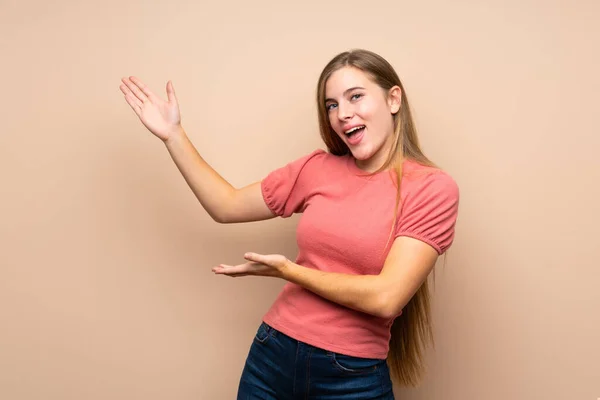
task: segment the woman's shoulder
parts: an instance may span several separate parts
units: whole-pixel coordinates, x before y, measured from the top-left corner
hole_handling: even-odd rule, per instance
[[[273,172],[277,174],[283,174],[289,177],[293,176],[300,177],[306,177],[310,179],[323,174],[323,172],[328,171],[335,170],[337,166],[343,165],[343,158],[336,156],[321,148],[317,148],[310,151],[307,151],[297,156],[283,166]]]
[[[347,161],[347,156],[338,156],[333,154],[326,150],[321,148],[318,148],[304,154],[301,158],[307,163],[317,168],[326,166],[330,167],[336,165],[344,165]]]
[[[411,185],[415,189],[427,189],[437,191],[443,191],[458,192],[458,184],[452,175],[447,171],[437,166],[428,165],[411,159],[404,160],[403,169],[403,179],[406,183]]]

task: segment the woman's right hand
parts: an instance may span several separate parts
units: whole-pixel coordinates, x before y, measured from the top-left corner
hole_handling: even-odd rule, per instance
[[[179,108],[172,82],[168,80],[166,88],[168,100],[166,102],[162,99],[154,94],[150,89],[137,78],[132,76],[128,78],[122,78],[123,84],[119,87],[125,96],[125,99],[148,130],[163,141],[167,141],[174,134],[181,130],[181,121]]]

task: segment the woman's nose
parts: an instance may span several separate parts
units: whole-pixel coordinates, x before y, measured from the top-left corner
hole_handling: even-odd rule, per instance
[[[349,119],[353,116],[353,112],[351,108],[351,106],[347,105],[339,104],[338,107],[338,118],[341,120],[345,120]]]

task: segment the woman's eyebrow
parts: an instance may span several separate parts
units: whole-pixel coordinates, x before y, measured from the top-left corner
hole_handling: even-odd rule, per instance
[[[365,89],[362,87],[353,87],[344,91],[343,95],[345,96],[348,92],[358,89]],[[326,102],[331,101],[335,101],[335,100],[330,98],[326,98],[325,101]]]

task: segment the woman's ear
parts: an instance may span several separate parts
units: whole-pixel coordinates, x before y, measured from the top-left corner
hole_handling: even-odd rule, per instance
[[[399,86],[394,86],[389,90],[388,95],[388,104],[390,108],[390,112],[395,115],[400,109],[402,92]]]

